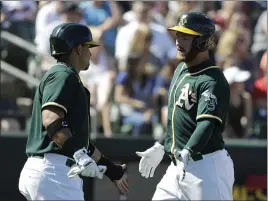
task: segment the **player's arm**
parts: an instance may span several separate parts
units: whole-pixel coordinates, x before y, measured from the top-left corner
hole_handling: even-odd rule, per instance
[[[106,170],[105,174],[111,181],[119,180],[123,177],[124,173],[124,170],[121,165],[119,165],[115,164],[101,153],[95,145],[91,142],[90,142],[88,150],[93,154],[91,156],[98,165],[103,165],[107,167],[107,172]]]
[[[49,138],[55,142],[62,150],[68,157],[73,157],[77,163],[81,160],[85,161],[94,160],[89,158],[94,152],[87,152],[84,147],[80,147],[72,133],[69,124],[68,120],[66,119],[66,115],[74,102],[78,88],[80,87],[80,83],[79,77],[73,74],[66,72],[56,72],[49,75],[40,88],[40,92],[42,99],[42,120],[43,126],[46,131]]]
[[[195,130],[190,139],[185,147],[185,149],[189,150],[191,154],[194,154],[200,152],[202,149],[207,143],[211,137],[213,131],[216,123],[214,119],[203,119],[203,120],[198,122]]]
[[[47,132],[48,137],[56,143],[67,155],[71,157],[75,152],[84,147],[77,147],[69,127],[68,122],[65,118],[68,111],[73,102],[77,89],[79,86],[79,81],[78,77],[73,74],[66,72],[56,72],[49,75],[47,79],[44,81],[43,86],[40,92],[42,99],[42,122],[44,127]]]
[[[49,131],[50,126],[53,125],[53,122],[57,122],[61,123],[60,120],[60,119],[64,119],[65,114],[64,113],[63,109],[53,106],[47,106],[46,108],[42,110],[42,119],[43,125],[47,131],[48,129]],[[71,137],[72,136],[71,132],[69,128],[61,128],[52,135],[52,132],[51,135],[51,139],[61,148],[62,148],[67,139]],[[60,127],[63,125],[59,125]]]
[[[197,126],[195,130],[187,144],[186,143],[185,149],[187,149],[193,154],[200,152],[204,148],[211,137],[213,131],[215,127],[221,124],[223,120],[226,116],[228,110],[229,100],[229,90],[228,86],[223,85],[219,80],[219,82],[213,81],[208,81],[201,84],[199,91],[199,98],[197,114],[196,118]]]
[[[115,164],[101,153],[98,149],[94,144],[90,142],[88,147],[89,151],[93,154],[91,156],[97,164],[98,165],[106,166],[107,168],[107,169],[104,174],[113,182],[114,182],[121,193],[125,193],[124,194],[129,192],[128,188],[128,184],[124,174],[126,165],[119,165]]]

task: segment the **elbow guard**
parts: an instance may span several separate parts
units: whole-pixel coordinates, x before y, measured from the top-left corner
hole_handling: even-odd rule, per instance
[[[60,118],[56,120],[49,125],[46,130],[47,130],[47,133],[50,139],[52,139],[55,134],[62,129],[67,128],[68,128],[68,124],[64,118]]]

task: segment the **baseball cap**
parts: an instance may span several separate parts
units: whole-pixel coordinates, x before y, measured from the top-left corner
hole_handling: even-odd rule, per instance
[[[249,71],[242,70],[238,67],[237,66],[233,66],[228,68],[227,68],[223,71],[224,75],[228,82],[230,84],[238,82],[243,82],[247,81],[250,77],[251,75]]]

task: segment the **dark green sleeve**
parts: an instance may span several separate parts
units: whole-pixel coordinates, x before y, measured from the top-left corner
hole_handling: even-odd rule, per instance
[[[185,147],[187,149],[191,151],[191,154],[194,154],[200,152],[206,145],[211,136],[215,126],[215,122],[218,120],[212,119],[204,119],[204,120],[197,123],[197,126],[195,130]]]
[[[62,108],[67,114],[69,108],[72,103],[79,85],[79,81],[78,77],[74,74],[73,74],[66,72],[56,72],[52,74],[45,80],[43,89],[41,93],[42,93],[42,108],[43,108],[50,105],[55,106]]]
[[[229,99],[230,95],[229,92],[229,88],[221,83],[220,81],[208,81],[202,83],[198,91],[199,96],[198,99],[198,108],[197,113],[196,120],[199,121],[203,119],[215,119],[220,123],[222,123],[227,113],[229,104]]]

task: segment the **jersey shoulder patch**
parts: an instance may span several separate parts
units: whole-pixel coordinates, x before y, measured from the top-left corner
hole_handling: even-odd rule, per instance
[[[202,93],[201,96],[203,96],[205,99],[204,98],[205,102],[208,102],[207,106],[207,110],[211,111],[215,110],[215,108],[217,104],[217,97],[208,90],[210,89],[208,89]]]

